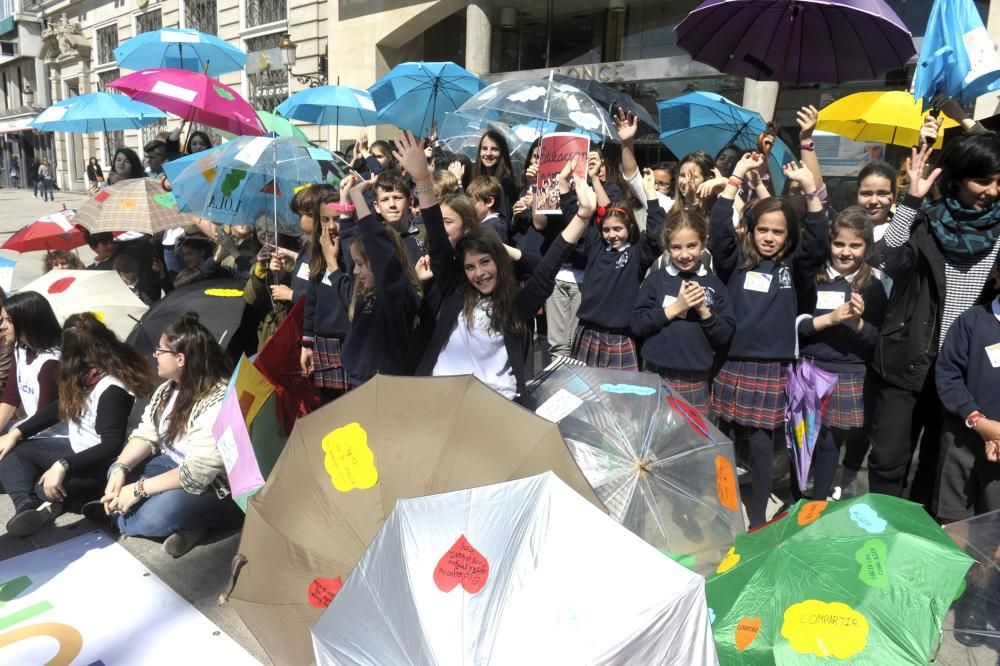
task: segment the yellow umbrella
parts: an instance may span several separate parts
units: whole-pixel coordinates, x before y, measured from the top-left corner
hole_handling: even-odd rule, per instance
[[[844,97],[824,107],[818,114],[817,129],[840,135],[853,140],[893,144],[908,147],[920,144],[920,129],[926,116],[920,104],[910,93],[902,91],[862,92]],[[934,148],[942,147],[944,130],[959,124],[946,116]]]

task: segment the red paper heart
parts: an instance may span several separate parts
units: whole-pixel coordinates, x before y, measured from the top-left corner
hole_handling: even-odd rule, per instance
[[[489,575],[489,564],[485,557],[470,544],[464,535],[461,535],[451,548],[440,559],[434,571],[434,581],[438,588],[447,594],[459,584],[470,594],[477,594],[485,585]]]
[[[72,277],[65,277],[57,280],[50,284],[47,290],[48,293],[53,294],[61,293],[65,291],[75,282],[76,278]]]
[[[308,589],[308,600],[309,604],[316,608],[323,609],[327,608],[334,598],[339,592],[344,584],[339,576],[334,578],[317,578],[313,580]]]
[[[98,203],[102,203],[110,197],[111,193],[106,190],[102,190],[94,196],[94,200]]]
[[[671,395],[667,397],[669,405],[682,416],[688,424],[704,437],[710,438],[709,432],[706,424],[701,414],[693,407],[685,403]]]

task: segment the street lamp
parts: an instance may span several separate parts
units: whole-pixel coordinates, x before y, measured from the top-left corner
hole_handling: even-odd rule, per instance
[[[286,68],[290,75],[301,83],[308,85],[313,88],[325,85],[327,84],[327,56],[325,53],[318,55],[318,65],[319,71],[315,74],[295,74],[292,70],[296,61],[296,52],[297,44],[293,41],[287,32],[282,37],[279,45]]]

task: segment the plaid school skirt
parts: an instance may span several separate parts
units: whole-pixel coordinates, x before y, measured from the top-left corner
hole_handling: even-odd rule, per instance
[[[866,371],[862,366],[859,370],[838,372],[838,380],[822,417],[822,425],[833,428],[844,429],[859,428],[864,426],[865,420],[864,390]]]
[[[773,429],[784,422],[788,363],[776,361],[727,360],[715,377],[712,398],[712,407],[720,419],[739,425],[768,429]]]
[[[633,371],[638,371],[638,358],[634,342],[624,331],[596,328],[581,323],[577,326],[574,337],[571,355],[575,359],[584,363],[588,366]]]
[[[709,414],[710,398],[709,373],[673,370],[647,363],[647,369],[657,373],[667,382],[670,388],[702,414],[706,416]]]
[[[316,336],[314,343],[314,363],[313,382],[317,387],[325,389],[333,389],[345,391],[349,388],[346,373],[343,367],[341,352],[341,340],[337,338],[332,338]]]

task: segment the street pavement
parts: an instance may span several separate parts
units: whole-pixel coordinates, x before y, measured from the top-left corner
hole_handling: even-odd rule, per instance
[[[159,541],[121,536],[118,542],[149,569],[260,661],[270,663],[231,605],[219,605],[218,597],[227,588],[231,559],[238,549],[239,533],[214,534],[207,543],[199,545],[183,557],[175,560],[163,551]],[[56,192],[54,203],[33,198],[31,190],[0,188],[0,244],[16,231],[41,216],[61,209],[63,204],[71,208],[80,204],[88,198],[85,194]],[[5,533],[0,534],[0,560],[50,546],[99,527],[80,515],[63,515],[56,520],[55,526],[45,528],[32,537],[21,539]],[[43,274],[43,252],[23,254],[0,251],[0,256],[16,260],[13,284],[15,290]],[[13,516],[12,506],[5,496],[0,496],[0,527]],[[79,249],[80,258],[87,264],[92,260],[92,253],[87,246]],[[117,590],[115,594],[128,594],[128,590]]]

